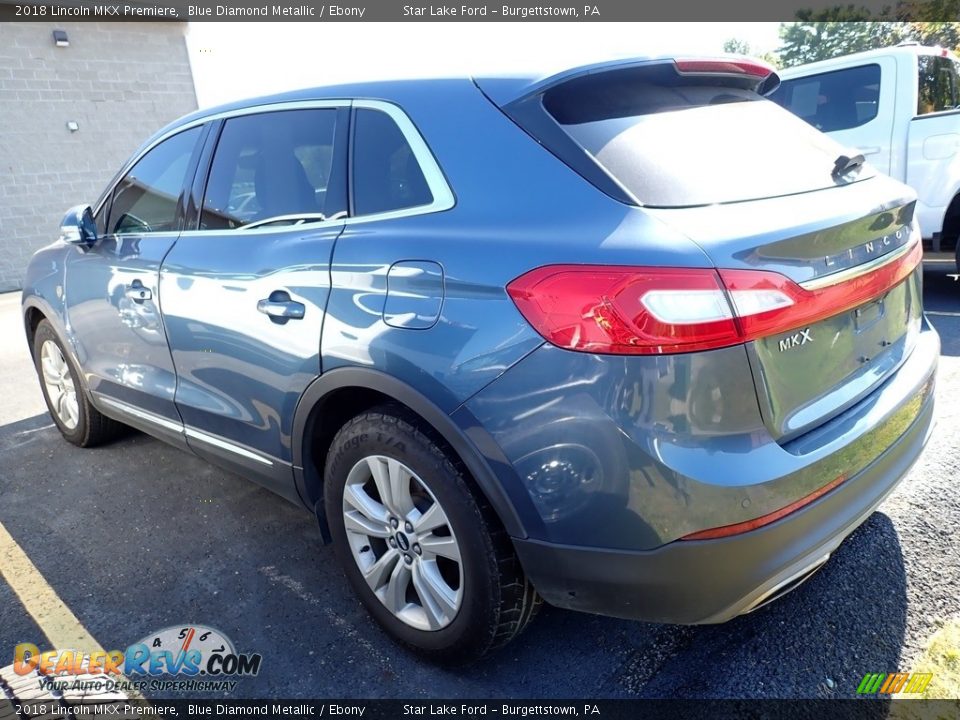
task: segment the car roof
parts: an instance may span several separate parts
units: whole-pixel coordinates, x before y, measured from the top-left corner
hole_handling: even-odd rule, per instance
[[[463,85],[475,85],[500,108],[513,101],[541,91],[550,86],[573,78],[614,69],[634,67],[646,64],[671,61],[678,57],[702,59],[728,59],[739,56],[720,54],[707,56],[683,54],[678,55],[639,56],[609,59],[598,62],[574,66],[565,65],[558,68],[544,65],[513,73],[464,75],[449,77],[415,78],[349,83],[311,87],[263,96],[248,98],[198,110],[174,121],[159,130],[145,142],[141,149],[183,126],[240,110],[261,106],[320,100],[374,99],[397,103],[404,107],[427,95],[442,95],[446,90],[462,89]]]
[[[427,77],[350,83],[310,87],[268,95],[242,99],[196,111],[173,122],[165,130],[202,119],[256,106],[300,101],[350,99],[377,99],[402,103],[404,97],[428,91],[441,91],[451,85],[470,83],[476,84],[497,103],[504,104],[560,81],[585,74],[617,68],[673,59],[673,56],[662,55],[611,59],[572,67],[568,65],[561,67],[540,66],[513,73],[480,73],[473,75]]]

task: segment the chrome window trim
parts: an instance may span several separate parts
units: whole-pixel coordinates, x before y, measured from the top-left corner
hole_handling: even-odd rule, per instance
[[[884,255],[862,264],[803,282],[798,284],[805,290],[812,291],[849,281],[874,271],[903,257],[911,251],[920,241],[918,237],[913,240]]]
[[[393,211],[348,217],[343,220],[345,226],[366,222],[406,217],[441,212],[451,209],[456,204],[455,197],[435,157],[417,128],[404,111],[394,103],[378,100],[357,99],[353,103],[353,108],[380,111],[385,113],[394,120],[410,147],[424,176],[433,198],[431,203]]]
[[[432,203],[393,211],[338,219],[334,222],[347,225],[443,212],[454,207],[456,203],[455,196],[438,162],[418,129],[403,109],[389,101],[366,99],[324,99],[282,102],[248,106],[205,116],[176,127],[163,134],[124,165],[118,178],[104,194],[102,201],[94,208],[94,215],[98,214],[126,174],[141,158],[170,137],[195,127],[219,120],[248,115],[289,110],[312,109],[336,109],[348,107],[381,111],[390,116],[398,126],[412,150],[433,197]],[[272,233],[296,230],[298,226],[263,229]],[[217,230],[218,233],[232,233],[242,231],[243,227],[230,230]],[[182,232],[208,232],[196,229],[189,229]],[[255,228],[247,234],[259,230]]]
[[[171,129],[157,138],[148,146],[134,156],[121,168],[119,176],[104,194],[103,198],[94,209],[94,215],[98,214],[103,206],[130,169],[144,156],[161,143],[173,136],[190,129],[218,120],[247,115],[286,110],[336,108],[351,107],[351,99],[326,99],[324,100],[314,100],[279,102],[260,105],[255,105],[211,114],[195,119]]]

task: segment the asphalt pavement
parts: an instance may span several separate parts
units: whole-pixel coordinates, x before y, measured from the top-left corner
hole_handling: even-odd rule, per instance
[[[137,432],[98,450],[83,450],[63,442],[44,411],[20,327],[15,294],[0,298],[0,522],[75,616],[104,649],[121,649],[163,627],[197,622],[224,631],[241,651],[263,654],[260,675],[240,680],[230,697],[375,697],[444,698],[685,697],[851,697],[866,672],[910,671],[934,631],[960,619],[960,479],[956,426],[960,409],[960,286],[942,268],[926,272],[926,307],[944,342],[938,385],[938,425],[923,458],[897,490],[810,581],[777,602],[720,626],[678,627],[617,620],[545,608],[530,629],[506,649],[467,669],[453,670],[427,664],[392,643],[354,599],[329,547],[322,547],[313,517],[257,486]],[[14,591],[0,578],[0,666],[11,663],[14,644],[24,642],[50,647],[40,628]]]

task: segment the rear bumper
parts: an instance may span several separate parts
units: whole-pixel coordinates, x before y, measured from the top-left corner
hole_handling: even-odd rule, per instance
[[[927,395],[920,413],[904,434],[869,466],[820,499],[774,523],[746,533],[722,539],[698,541],[676,541],[650,551],[627,551],[564,545],[529,539],[513,541],[530,580],[547,602],[563,608],[646,621],[691,624],[723,622],[752,609],[803,580],[855,529],[864,522],[909,470],[928,439],[933,421],[933,394]]]

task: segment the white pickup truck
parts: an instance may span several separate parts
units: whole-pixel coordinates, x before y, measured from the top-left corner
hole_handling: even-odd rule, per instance
[[[954,257],[960,267],[957,239],[960,234],[960,61],[945,49],[906,44],[864,52],[781,70],[782,85],[770,98],[847,147],[855,148],[877,169],[911,186],[918,194],[917,210],[928,259]]]

